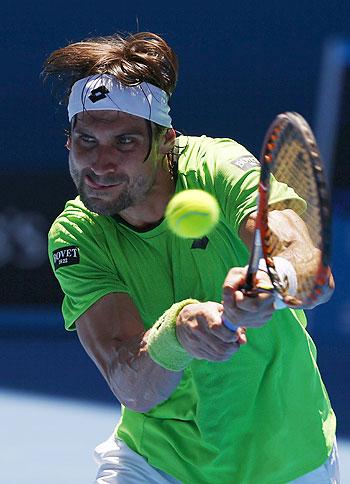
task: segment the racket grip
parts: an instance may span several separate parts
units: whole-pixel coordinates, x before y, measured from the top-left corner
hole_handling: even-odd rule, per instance
[[[233,332],[236,332],[239,326],[235,324],[223,317],[222,318],[222,322],[226,328],[227,328]]]

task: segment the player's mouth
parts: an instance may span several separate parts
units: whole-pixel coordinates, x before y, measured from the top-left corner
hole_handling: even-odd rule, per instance
[[[85,177],[85,181],[87,185],[91,188],[95,190],[107,190],[115,187],[121,184],[120,183],[113,183],[108,184],[104,183],[99,183],[91,178],[89,175],[86,175]]]

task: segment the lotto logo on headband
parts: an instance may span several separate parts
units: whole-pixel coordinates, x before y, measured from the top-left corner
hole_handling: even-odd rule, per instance
[[[106,86],[102,85],[97,88],[92,90],[90,95],[88,96],[92,103],[94,103],[98,101],[107,97],[106,94],[108,94],[110,92],[107,88]]]

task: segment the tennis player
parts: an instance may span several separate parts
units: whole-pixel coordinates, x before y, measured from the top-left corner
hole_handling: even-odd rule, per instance
[[[95,454],[98,464],[97,483],[228,483],[266,484],[339,482],[335,438],[335,417],[317,367],[315,347],[306,330],[306,320],[303,311],[286,308],[275,312],[274,296],[266,292],[250,298],[241,292],[254,230],[258,162],[246,149],[233,140],[198,137],[176,136],[169,112],[169,100],[177,80],[177,60],[173,51],[161,37],[151,33],[139,33],[135,35],[98,38],[71,44],[52,53],[45,63],[44,73],[57,79],[66,89],[70,129],[67,140],[70,173],[80,196],[69,202],[53,224],[49,234],[49,251],[52,268],[64,292],[63,313],[67,330],[76,330],[83,346],[97,366],[122,406],[122,415],[111,438],[96,448]],[[193,188],[203,189],[217,197],[221,212],[220,222],[212,233],[200,239],[181,239],[170,233],[164,220],[165,207],[174,193]],[[293,260],[301,260],[313,248],[300,229],[301,220],[287,209],[273,213],[270,225],[281,243],[280,270],[292,283],[297,284]],[[276,201],[297,198],[295,192],[275,182],[271,194]],[[263,267],[256,276],[258,285],[270,284]],[[235,333],[222,323],[223,317],[241,326]],[[331,276],[326,301],[334,290]],[[215,93],[210,93],[210,102],[215,102]]]

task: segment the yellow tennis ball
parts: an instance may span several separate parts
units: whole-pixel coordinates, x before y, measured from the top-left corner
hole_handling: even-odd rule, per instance
[[[215,226],[219,219],[219,208],[217,200],[210,193],[197,189],[189,189],[178,193],[172,197],[166,209],[165,216],[170,230],[178,236],[184,238],[200,238],[208,234]]]

